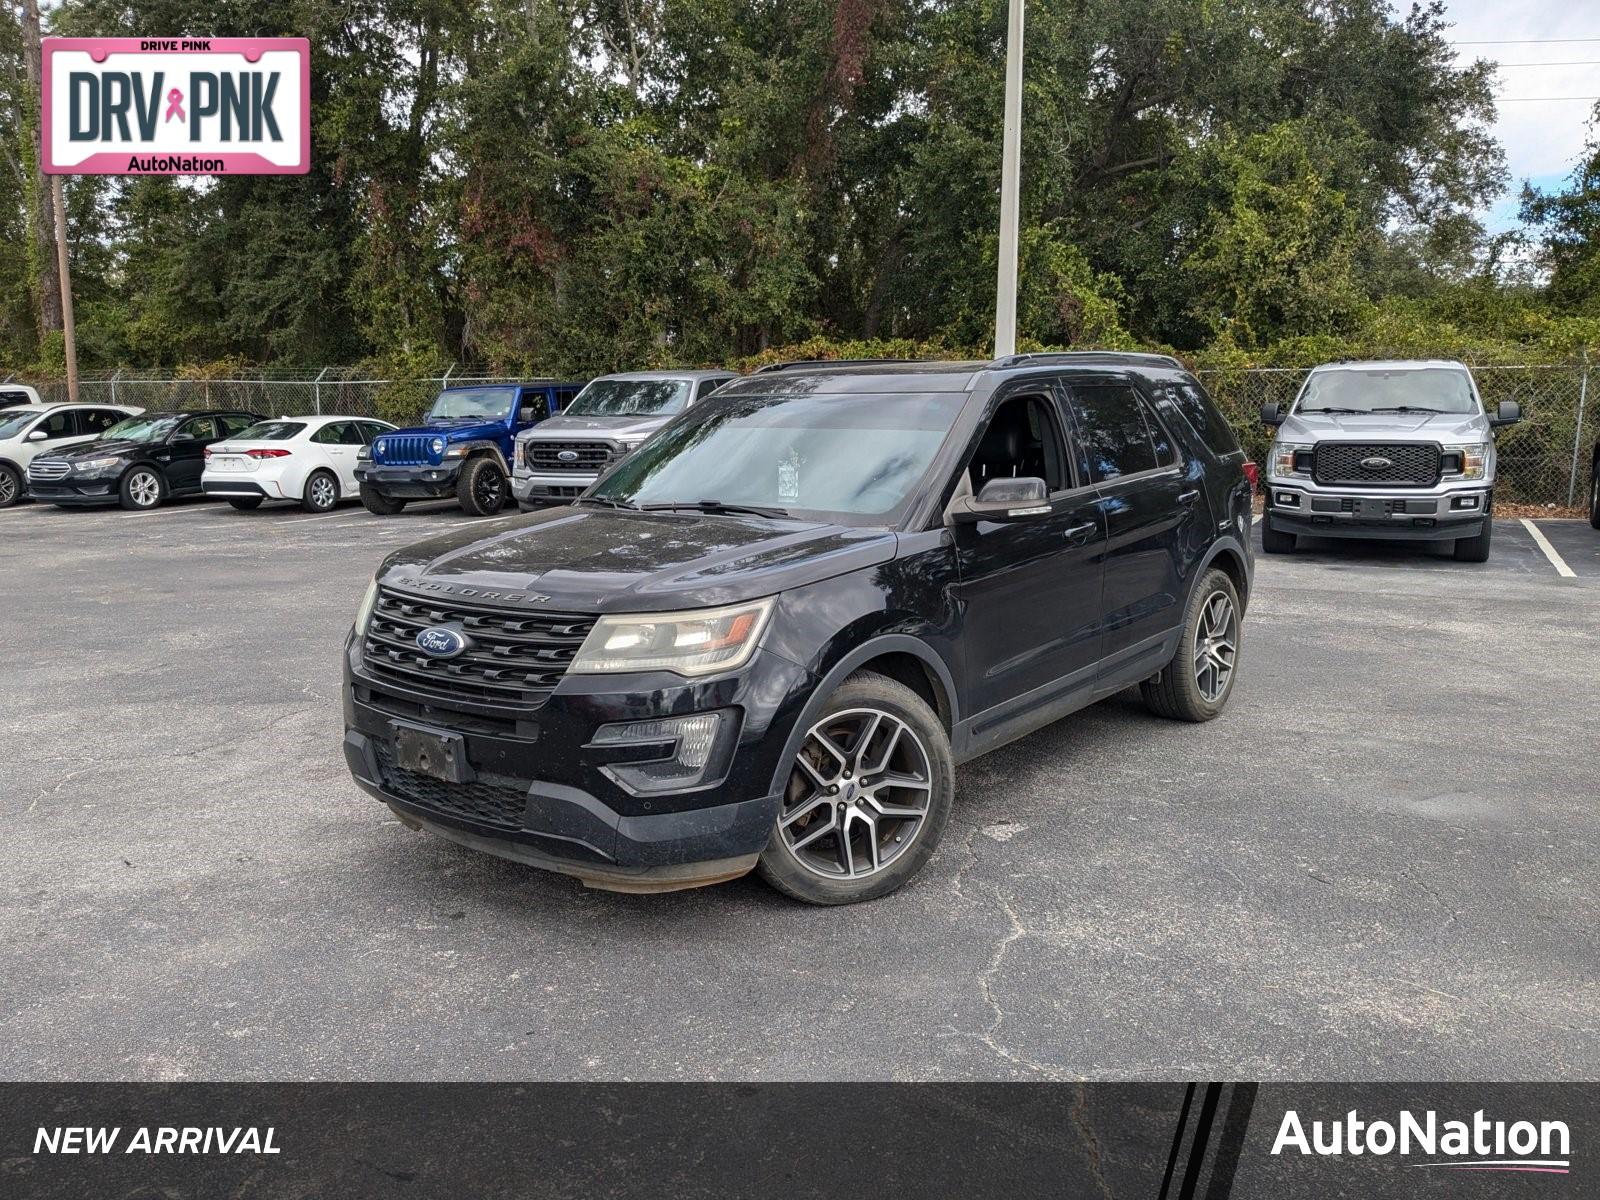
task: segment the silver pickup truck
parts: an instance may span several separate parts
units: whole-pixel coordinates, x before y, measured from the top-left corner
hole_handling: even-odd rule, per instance
[[[517,436],[514,455],[512,490],[520,508],[525,512],[542,504],[567,503],[582,493],[604,472],[627,455],[680,412],[738,376],[730,371],[684,371],[614,373],[592,380],[558,416],[546,420]]]
[[[1264,552],[1277,555],[1294,551],[1298,535],[1453,542],[1457,561],[1486,562],[1490,547],[1496,461],[1493,430],[1521,419],[1519,404],[1504,400],[1490,416],[1466,365],[1451,360],[1331,363],[1313,369],[1287,412],[1274,402],[1261,407],[1261,421],[1277,428],[1267,464],[1262,540]]]

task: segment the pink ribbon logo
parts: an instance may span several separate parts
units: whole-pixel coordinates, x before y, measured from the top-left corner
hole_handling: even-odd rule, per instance
[[[165,115],[164,122],[169,122],[175,117],[181,121],[187,120],[182,106],[183,94],[179,88],[173,88],[168,95],[169,105]]]

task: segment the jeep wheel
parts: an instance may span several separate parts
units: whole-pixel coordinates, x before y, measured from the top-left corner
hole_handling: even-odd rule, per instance
[[[933,853],[948,822],[954,790],[954,769],[948,738],[938,718],[915,692],[897,681],[868,671],[849,677],[829,699],[821,717],[808,730],[790,774],[776,827],[757,867],[761,875],[784,895],[816,905],[846,904],[874,899],[892,892],[917,873]]]
[[[339,499],[339,485],[335,476],[329,471],[319,469],[310,475],[304,486],[301,504],[303,511],[310,513],[326,513],[331,511],[337,506]]]
[[[1285,554],[1293,552],[1296,547],[1296,535],[1275,530],[1270,526],[1270,518],[1263,516],[1261,524],[1261,536],[1263,552],[1270,554]]]
[[[363,483],[359,489],[360,499],[367,510],[376,515],[385,516],[398,514],[405,508],[407,500],[386,496],[369,485]]]
[[[1591,467],[1591,478],[1589,516],[1589,521],[1592,527],[1600,530],[1600,456],[1598,454]]]
[[[24,489],[21,475],[16,469],[8,464],[0,464],[0,509],[8,508],[18,503],[22,497]]]
[[[164,483],[158,472],[148,467],[136,467],[125,474],[121,481],[119,491],[121,505],[124,509],[136,511],[152,510],[161,504],[165,493]]]
[[[1230,576],[1214,567],[1203,576],[1190,599],[1178,648],[1173,658],[1158,675],[1141,683],[1141,694],[1147,706],[1156,714],[1171,719],[1195,722],[1207,721],[1219,715],[1229,698],[1237,673],[1242,638],[1241,611],[1238,595]]]
[[[263,502],[263,498],[258,496],[238,496],[227,499],[230,506],[239,511],[252,511],[259,508]]]
[[[457,485],[458,500],[463,510],[474,516],[490,516],[498,514],[505,505],[508,491],[505,475],[495,460],[487,456],[469,459],[463,467]]]
[[[1480,534],[1470,538],[1457,539],[1454,543],[1454,559],[1462,562],[1485,563],[1489,557],[1492,534],[1492,515],[1486,511]]]

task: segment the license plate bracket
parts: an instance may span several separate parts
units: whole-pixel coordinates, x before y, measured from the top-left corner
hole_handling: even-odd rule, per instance
[[[446,782],[466,783],[473,781],[474,773],[468,760],[463,735],[400,722],[392,722],[396,763],[401,769],[418,773]]]
[[[1357,500],[1357,515],[1366,518],[1386,518],[1389,514],[1386,501],[1382,499],[1364,499]]]

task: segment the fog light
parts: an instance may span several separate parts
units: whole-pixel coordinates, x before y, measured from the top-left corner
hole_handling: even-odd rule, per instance
[[[601,769],[615,781],[632,791],[647,792],[694,786],[721,775],[728,754],[719,752],[718,742],[724,714],[716,711],[691,716],[611,724],[599,728],[588,748],[619,754],[619,760],[606,763]]]
[[[1479,508],[1480,504],[1480,498],[1476,496],[1453,497],[1451,507],[1457,510],[1475,510]]]
[[[1300,503],[1300,499],[1298,494],[1290,492],[1281,492],[1276,492],[1275,501],[1279,506],[1286,507],[1299,507]]]

